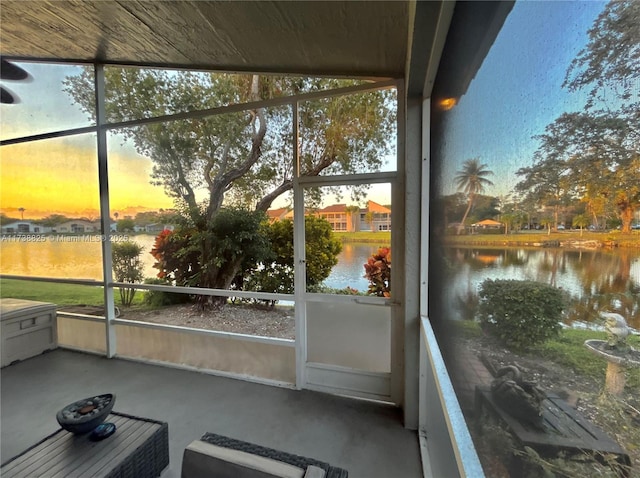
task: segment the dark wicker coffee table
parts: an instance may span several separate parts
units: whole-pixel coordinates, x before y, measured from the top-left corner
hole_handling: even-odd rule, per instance
[[[43,477],[58,476],[83,478],[88,477],[125,478],[157,478],[169,463],[168,424],[163,422],[112,412],[105,421],[114,423],[117,428],[116,433],[107,439],[96,442],[89,440],[89,434],[75,435],[65,430],[61,429],[50,435],[15,457],[2,464],[0,474],[3,478],[16,477]]]

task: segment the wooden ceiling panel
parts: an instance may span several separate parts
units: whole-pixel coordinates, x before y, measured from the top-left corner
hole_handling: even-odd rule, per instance
[[[128,0],[81,1],[3,0],[0,12],[0,53],[7,57],[22,58],[94,61],[202,68],[236,71],[256,71],[335,75],[403,76],[406,61],[409,15],[409,2],[401,1],[160,1],[155,2]]]

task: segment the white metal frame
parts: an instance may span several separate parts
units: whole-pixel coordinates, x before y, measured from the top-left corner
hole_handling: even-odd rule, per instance
[[[94,64],[94,78],[96,118],[96,125],[62,130],[2,140],[0,146],[92,133],[97,134],[97,149],[102,232],[110,239],[110,233],[107,133],[112,130],[156,123],[204,117],[244,111],[251,109],[284,106],[291,106],[293,114],[293,141],[294,249],[295,291],[294,295],[211,289],[198,289],[137,283],[132,284],[113,281],[111,244],[109,240],[102,241],[102,256],[103,276],[102,281],[75,279],[38,278],[2,275],[8,278],[100,286],[104,287],[106,345],[107,357],[117,356],[115,325],[131,325],[128,321],[115,318],[114,287],[121,287],[216,296],[228,296],[272,300],[293,300],[295,304],[296,338],[296,388],[305,388],[307,384],[306,302],[346,301],[365,304],[393,306],[397,310],[398,301],[371,297],[347,298],[349,297],[306,293],[305,278],[304,214],[303,193],[304,187],[391,183],[393,201],[401,205],[402,193],[396,184],[398,174],[394,172],[366,173],[350,175],[318,176],[304,176],[300,174],[298,117],[300,102],[323,98],[328,98],[397,87],[398,123],[398,148],[400,152],[404,117],[402,113],[402,80],[384,79],[364,84],[324,91],[318,91],[292,96],[224,106],[208,109],[119,122],[108,122],[105,111],[105,65]],[[397,334],[397,327],[392,327],[392,369],[396,370],[402,347],[394,342],[402,338]],[[392,375],[392,380],[396,385],[393,393],[381,398],[398,400],[401,377]],[[401,244],[402,228],[393,226],[392,244]],[[220,332],[177,327],[174,329],[199,334],[215,334]],[[137,327],[164,328],[171,327],[159,324],[135,323]],[[394,294],[401,296],[401,287],[394,284]],[[250,340],[267,341],[278,340],[262,337],[256,337]],[[396,312],[392,320],[396,323],[402,317]],[[402,223],[400,214],[395,214],[397,225]],[[397,165],[401,168],[402,155],[398,154]],[[236,338],[249,340],[240,333]],[[74,318],[85,319],[80,316]]]

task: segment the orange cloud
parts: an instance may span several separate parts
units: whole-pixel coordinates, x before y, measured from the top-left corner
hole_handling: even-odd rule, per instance
[[[72,217],[87,216],[98,216],[99,202],[98,169],[94,134],[65,138],[60,138],[6,146],[0,148],[0,210],[14,217],[17,210],[24,207],[24,218],[38,218],[54,213],[64,214]],[[150,185],[149,178],[152,166],[150,160],[137,156],[114,153],[109,156],[110,207],[112,211],[130,208],[150,209],[171,208],[174,202],[165,195],[162,187]]]

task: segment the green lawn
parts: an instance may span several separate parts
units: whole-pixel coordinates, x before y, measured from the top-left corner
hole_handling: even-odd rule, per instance
[[[541,243],[545,241],[567,241],[571,240],[582,241],[596,241],[608,244],[614,243],[619,247],[640,247],[640,232],[634,230],[629,234],[623,234],[619,231],[601,232],[597,232],[583,231],[582,235],[577,231],[567,231],[553,232],[549,235],[544,231],[538,231],[536,232],[523,232],[512,234],[496,234],[446,235],[443,239],[444,243],[450,245],[499,245],[516,246],[524,244]]]
[[[60,306],[65,305],[93,305],[100,306],[104,304],[103,293],[103,287],[69,284],[64,284],[25,280],[5,279],[0,279],[0,297],[5,298],[13,298],[46,302],[54,303]],[[134,299],[134,305],[142,303],[143,295],[139,290]],[[117,289],[116,292],[116,305],[119,305],[119,297]]]
[[[562,329],[558,338],[552,339],[541,345],[535,347],[529,351],[528,355],[550,360],[575,372],[596,379],[603,380],[606,370],[606,362],[592,353],[584,346],[584,342],[589,339],[605,339],[605,333],[598,331],[571,329]],[[456,333],[467,339],[479,339],[483,335],[479,323],[470,321],[460,321],[456,324]],[[640,368],[628,369],[626,388],[640,391]],[[629,336],[628,343],[636,349],[640,348],[640,336]]]
[[[561,331],[560,338],[551,340],[535,348],[532,352],[569,368],[583,375],[598,379],[603,379],[606,369],[606,361],[590,352],[584,345],[585,341],[591,339],[605,339],[605,333],[597,331],[566,329]],[[627,375],[628,381],[626,386],[640,391],[640,368],[628,369]],[[636,349],[640,348],[640,336],[629,336],[628,343]]]
[[[343,242],[377,243],[377,244],[390,246],[391,240],[391,232],[389,231],[372,232],[368,231],[360,231],[356,232],[334,232],[333,234]]]

